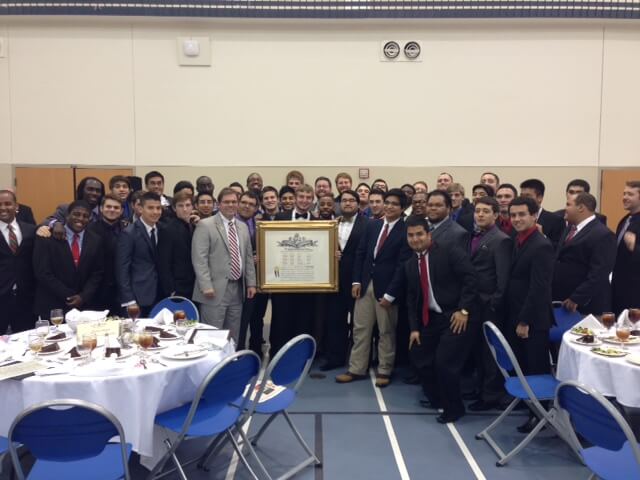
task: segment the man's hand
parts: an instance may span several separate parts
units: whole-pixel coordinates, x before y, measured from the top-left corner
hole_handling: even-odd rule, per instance
[[[564,308],[568,311],[574,313],[577,309],[578,305],[570,299],[568,298],[562,302],[563,309]]]
[[[352,297],[355,299],[359,299],[361,294],[361,285],[359,284],[352,286]]]
[[[389,309],[392,305],[392,303],[387,300],[387,299],[383,297],[379,299],[379,302],[380,306],[386,309]]]
[[[213,299],[215,296],[215,291],[212,287],[211,289],[207,289],[202,291],[203,295],[208,299]]]
[[[43,238],[50,238],[51,236],[51,231],[49,227],[47,226],[40,226],[36,231],[36,235]]]
[[[66,298],[66,302],[67,306],[75,308],[80,308],[83,303],[83,301],[80,295],[77,294]]]
[[[528,338],[529,330],[529,325],[519,323],[516,328],[516,332],[517,336],[523,339],[527,339]]]
[[[340,260],[342,256],[342,252],[338,249],[337,251],[336,249],[335,255],[338,260]]]
[[[250,299],[254,298],[256,294],[257,290],[256,287],[248,287],[247,290],[247,298]]]
[[[463,333],[466,329],[468,321],[468,315],[463,314],[461,311],[457,311],[452,314],[450,321],[450,328],[454,334],[458,334]]]
[[[410,333],[409,342],[409,349],[411,349],[414,344],[421,345],[420,338],[420,332],[418,331],[413,331]]]
[[[63,224],[59,222],[55,222],[52,228],[52,237],[58,240],[65,240],[66,238],[66,233],[65,228]]]
[[[635,233],[631,232],[626,232],[623,237],[623,239],[628,250],[632,252],[635,250],[636,244],[636,240],[637,238]]]

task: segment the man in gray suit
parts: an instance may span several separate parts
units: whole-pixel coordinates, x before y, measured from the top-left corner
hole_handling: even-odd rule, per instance
[[[459,247],[466,248],[469,240],[469,233],[455,221],[451,219],[452,201],[450,194],[442,190],[432,190],[427,197],[427,207],[426,212],[428,221],[431,228],[431,234],[433,242],[443,244],[451,242],[455,243]]]
[[[242,222],[237,222],[235,218],[238,208],[238,197],[234,190],[223,188],[218,196],[219,211],[216,215],[199,221],[192,240],[192,260],[196,277],[193,300],[200,303],[200,311],[203,321],[216,327],[230,330],[230,336],[237,342],[238,338],[244,297],[253,298],[256,292],[256,275],[250,236],[247,226]]]

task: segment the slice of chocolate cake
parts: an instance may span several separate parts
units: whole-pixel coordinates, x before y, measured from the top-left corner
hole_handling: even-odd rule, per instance
[[[58,343],[54,343],[47,345],[43,346],[41,350],[40,349],[40,353],[51,353],[56,352],[60,350]]]
[[[160,339],[177,339],[178,337],[178,336],[174,334],[164,330],[162,330],[159,335]]]
[[[62,340],[66,338],[66,336],[65,332],[60,332],[54,335],[51,335],[47,337],[46,338],[47,341]]]
[[[153,326],[146,326],[144,330],[147,332],[158,333],[163,332],[163,329],[159,327]]]

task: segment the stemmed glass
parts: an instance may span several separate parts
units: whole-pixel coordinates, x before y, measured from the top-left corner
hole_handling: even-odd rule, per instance
[[[86,333],[77,338],[77,348],[78,352],[82,357],[87,356],[87,363],[92,361],[91,353],[97,346],[97,337],[95,333]]]
[[[34,358],[38,352],[40,352],[44,345],[44,341],[42,337],[37,333],[29,333],[28,338],[28,346],[32,353]]]
[[[52,309],[50,313],[50,318],[51,322],[54,326],[53,331],[57,333],[59,331],[58,326],[62,324],[64,320],[64,314],[62,309]]]
[[[139,305],[135,304],[134,304],[127,306],[127,313],[134,323],[136,320],[140,315],[141,311]]]
[[[137,333],[137,342],[142,351],[138,352],[142,363],[145,367],[145,361],[148,356],[147,349],[153,346],[154,338],[151,332],[146,331],[142,326]]]
[[[47,320],[39,319],[39,320],[35,322],[35,328],[36,334],[42,338],[43,339],[49,334],[50,326],[49,321]]]
[[[628,340],[630,336],[631,327],[627,319],[624,319],[622,323],[618,324],[616,327],[616,335],[619,341],[620,341],[620,345],[623,350],[627,349],[625,344]]]
[[[640,331],[636,329],[636,325],[640,320],[640,308],[630,308],[628,311],[628,318],[632,325],[631,335],[640,335]]]
[[[615,319],[615,314],[612,312],[604,312],[601,317],[601,322],[604,327],[605,327],[607,336],[610,336],[611,332],[611,328],[615,325],[616,317]]]

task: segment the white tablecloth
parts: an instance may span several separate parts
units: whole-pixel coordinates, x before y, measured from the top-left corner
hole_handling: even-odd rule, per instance
[[[156,457],[165,452],[157,450],[162,443],[154,438],[154,419],[155,415],[190,401],[207,373],[224,358],[233,352],[233,346],[229,344],[222,350],[211,351],[203,358],[188,360],[169,360],[159,355],[155,357],[167,366],[149,362],[147,370],[138,365],[135,356],[124,361],[128,367],[116,376],[87,377],[68,374],[45,376],[33,376],[20,381],[8,380],[0,381],[0,435],[6,435],[15,416],[27,407],[40,402],[53,399],[71,398],[89,401],[104,407],[116,416],[123,426],[126,439],[141,456]],[[72,341],[60,342],[62,349],[66,351],[76,344]]]
[[[557,376],[559,381],[574,380],[592,387],[604,395],[616,398],[618,402],[626,406],[640,408],[640,366],[629,363],[624,357],[616,358],[605,357],[591,352],[589,346],[583,346],[570,341],[578,337],[567,331],[563,337],[558,359]],[[640,353],[640,345],[628,346],[630,353]]]

